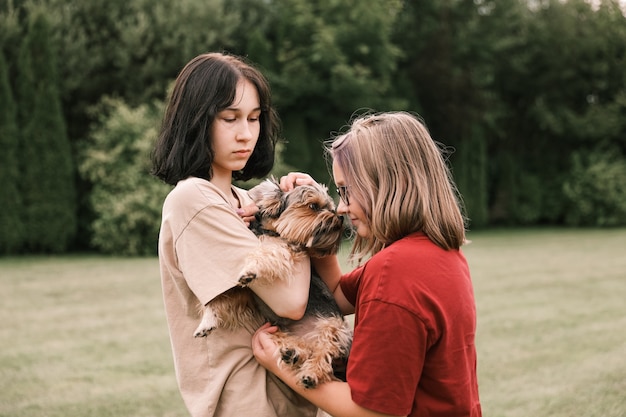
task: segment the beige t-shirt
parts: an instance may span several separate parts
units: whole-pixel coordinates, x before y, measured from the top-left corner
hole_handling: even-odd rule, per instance
[[[316,408],[296,394],[272,374],[259,365],[252,354],[251,337],[256,329],[244,329],[233,331],[217,329],[205,338],[194,338],[193,334],[200,321],[198,303],[204,304],[235,285],[244,258],[259,242],[229,203],[227,197],[211,183],[203,179],[191,177],[178,183],[164,201],[159,242],[159,256],[164,303],[169,328],[177,379],[183,400],[193,417],[228,417],[239,416],[272,417],[287,416],[300,417],[315,416]],[[245,190],[232,187],[242,206],[252,203]]]

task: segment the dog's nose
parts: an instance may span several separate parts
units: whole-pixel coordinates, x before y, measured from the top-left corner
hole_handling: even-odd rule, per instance
[[[344,221],[345,221],[343,216],[339,215],[335,215],[331,222],[329,222],[328,227],[329,230],[334,232],[337,231],[343,227]]]

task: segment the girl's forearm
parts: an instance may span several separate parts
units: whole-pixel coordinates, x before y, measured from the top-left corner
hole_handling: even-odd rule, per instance
[[[334,292],[338,287],[341,274],[341,271],[337,255],[330,255],[322,258],[312,258],[311,261],[315,270],[329,288],[331,292]]]
[[[354,312],[354,307],[345,297],[341,289],[340,284],[341,271],[337,255],[331,255],[321,258],[312,258],[312,264],[317,272],[333,294],[338,305],[344,315],[353,314]]]
[[[348,383],[340,381],[332,381],[324,383],[313,389],[307,389],[297,384],[295,374],[284,366],[280,366],[277,370],[277,376],[299,394],[315,405],[334,417],[389,417],[389,415],[380,413],[361,407],[353,401],[350,387]]]

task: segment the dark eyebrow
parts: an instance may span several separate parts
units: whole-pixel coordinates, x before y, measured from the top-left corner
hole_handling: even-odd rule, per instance
[[[241,112],[241,110],[240,108],[232,107],[227,107],[220,111],[228,111]],[[257,107],[257,108],[252,109],[252,112],[258,111],[262,111],[262,109],[261,107]]]

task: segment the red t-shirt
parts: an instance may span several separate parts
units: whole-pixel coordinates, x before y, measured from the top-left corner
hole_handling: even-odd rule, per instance
[[[475,343],[476,311],[472,285],[468,266],[463,254],[457,250],[446,251],[437,246],[422,233],[416,233],[395,242],[372,257],[367,263],[341,278],[341,288],[347,298],[355,307],[355,321],[354,338],[347,369],[347,379],[355,402],[365,408],[393,415],[424,416],[482,416],[477,384]]]

